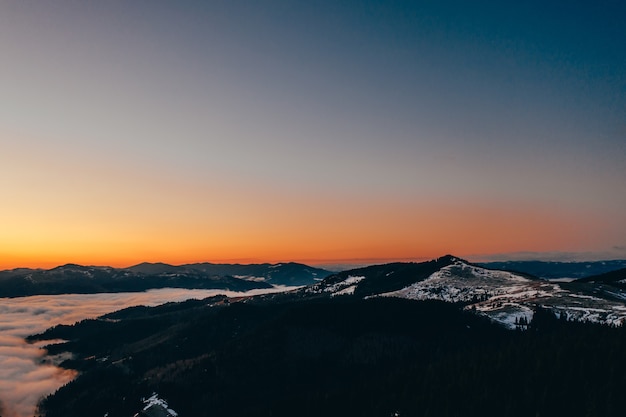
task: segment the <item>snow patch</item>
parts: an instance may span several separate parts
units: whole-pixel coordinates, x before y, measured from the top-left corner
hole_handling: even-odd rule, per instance
[[[170,409],[166,401],[160,398],[157,393],[153,393],[149,398],[143,399],[144,405],[143,412],[147,411],[154,408],[159,409],[166,414],[165,415],[172,417],[177,417],[178,415],[174,410]],[[134,416],[138,416],[141,414],[137,414]]]
[[[330,286],[325,289],[326,292],[334,292],[338,290],[339,288],[347,286],[354,285],[366,278],[363,276],[348,276],[348,278],[338,283],[334,284]]]
[[[346,279],[329,285],[324,285],[327,283],[324,281],[307,288],[305,292],[317,294],[326,293],[331,293],[331,296],[342,295],[349,295],[353,294],[355,290],[358,283],[362,281],[366,277],[362,276],[355,276],[349,275]]]
[[[234,278],[240,279],[248,281],[258,282],[262,282],[266,280],[265,277],[261,277],[246,275],[233,275]]]
[[[352,285],[352,286],[347,287],[339,291],[335,292],[331,294],[331,297],[343,295],[353,295],[356,288],[356,285]]]
[[[530,323],[534,315],[534,311],[530,307],[514,303],[508,303],[508,304],[495,309],[479,305],[477,306],[469,306],[477,312],[488,317],[493,321],[498,323],[511,330],[524,328],[519,323]]]

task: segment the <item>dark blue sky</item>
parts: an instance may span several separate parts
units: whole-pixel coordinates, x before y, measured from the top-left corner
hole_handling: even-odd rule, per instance
[[[51,259],[64,259],[80,247],[86,259],[108,246],[127,248],[129,262],[192,252],[197,257],[280,259],[412,258],[450,252],[478,258],[501,252],[576,252],[582,257],[625,257],[626,237],[626,43],[626,4],[617,1],[573,2],[178,1],[38,2],[7,0],[0,5],[1,101],[0,121],[5,194],[13,203],[4,208],[3,218],[13,218],[3,254],[30,260],[29,248],[38,247]],[[81,204],[67,205],[79,189]],[[155,243],[149,252],[133,249]],[[70,236],[58,241],[59,228]],[[147,217],[140,207],[155,207]],[[45,251],[50,245],[68,250]],[[31,208],[48,205],[46,213]]]

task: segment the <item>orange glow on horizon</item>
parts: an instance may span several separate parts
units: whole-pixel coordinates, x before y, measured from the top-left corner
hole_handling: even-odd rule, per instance
[[[403,193],[383,195],[348,189],[307,189],[278,184],[270,187],[265,183],[243,178],[200,178],[192,180],[175,176],[165,170],[148,174],[133,167],[120,166],[114,170],[103,160],[74,159],[69,163],[59,163],[53,158],[30,159],[21,154],[23,158],[5,161],[20,183],[4,178],[3,198],[11,204],[0,205],[0,216],[4,221],[0,238],[0,269],[23,267],[52,267],[68,263],[125,267],[144,262],[163,262],[173,264],[204,262],[252,263],[297,261],[310,264],[379,263],[390,261],[422,261],[450,253],[464,258],[477,254],[560,251],[586,251],[606,245],[607,237],[618,243],[620,238],[609,216],[602,216],[568,205],[552,206],[548,203],[524,202],[455,193],[450,196]]]
[[[0,243],[0,268],[31,267],[48,268],[68,263],[125,267],[144,262],[163,262],[173,264],[204,262],[222,263],[301,262],[314,265],[351,263],[364,264],[391,261],[422,261],[449,253],[462,257],[479,254],[531,251],[574,251],[594,238],[597,224],[584,224],[574,212],[555,214],[548,210],[528,207],[509,207],[465,204],[460,211],[456,204],[424,205],[407,203],[399,207],[368,201],[351,204],[338,201],[327,209],[318,205],[311,205],[305,200],[280,209],[275,205],[270,209],[236,212],[229,219],[223,211],[213,218],[196,213],[188,219],[173,219],[155,228],[155,218],[163,214],[154,213],[144,222],[138,214],[129,213],[132,222],[124,221],[92,224],[86,219],[77,218],[73,221],[31,223],[29,227],[7,229],[4,238]]]

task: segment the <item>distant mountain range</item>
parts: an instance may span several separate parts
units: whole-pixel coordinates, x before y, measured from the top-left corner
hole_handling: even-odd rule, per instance
[[[134,307],[69,326],[57,326],[28,340],[65,340],[47,348],[50,355],[73,353],[61,366],[80,370],[79,377],[42,401],[40,412],[46,417],[97,415],[126,417],[152,406],[157,414],[206,417],[215,415],[246,416],[399,416],[432,415],[437,416],[620,415],[626,374],[626,294],[621,286],[626,280],[626,269],[572,282],[555,282],[520,273],[489,269],[450,255],[427,262],[378,265],[333,274],[314,284],[288,292],[232,299],[222,296],[154,307]],[[168,265],[138,265],[134,273],[175,274]]]
[[[282,285],[294,286],[311,284],[331,274],[329,271],[297,263],[261,264],[242,265],[238,264],[220,264],[202,263],[177,266],[160,263],[144,263],[127,268],[117,268],[68,264],[47,270],[22,268],[0,272],[0,297],[12,297],[36,295],[47,295],[71,293],[87,294],[92,293],[133,292],[159,288],[214,289],[226,289],[236,291],[244,291]]]
[[[518,272],[530,274],[537,277],[548,279],[559,279],[563,278],[576,279],[588,277],[626,268],[626,260],[608,260],[604,261],[574,262],[523,261],[505,261],[495,262],[477,263],[477,265],[492,269],[504,270],[512,272]]]
[[[304,286],[313,284],[331,275],[339,277],[364,271],[371,275],[381,274],[377,278],[372,277],[358,287],[357,295],[367,295],[381,285],[389,291],[402,289],[399,285],[418,281],[435,272],[446,257],[437,261],[422,263],[393,263],[355,269],[335,274],[326,270],[297,263],[227,264],[199,263],[176,266],[163,263],[143,263],[126,268],[116,268],[105,266],[86,266],[69,264],[46,270],[23,268],[0,271],[0,297],[11,297],[73,293],[85,294],[89,293],[132,292],[161,288],[212,289],[227,289],[237,291],[267,288],[274,286]],[[580,282],[592,282],[593,277],[600,275],[606,280],[619,275],[616,271],[626,267],[626,260],[591,262],[562,262],[518,261],[479,263],[474,266],[511,272],[528,278],[563,279],[571,280],[586,278]],[[621,288],[621,284],[603,282]]]

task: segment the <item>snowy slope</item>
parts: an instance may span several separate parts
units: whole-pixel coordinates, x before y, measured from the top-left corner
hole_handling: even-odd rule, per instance
[[[178,413],[173,410],[169,408],[168,404],[165,400],[161,399],[157,393],[153,393],[150,397],[144,400],[144,407],[141,413],[136,414],[136,416],[152,416],[173,417],[177,417]]]
[[[459,260],[453,264],[445,267],[434,273],[427,279],[413,284],[403,289],[380,295],[387,296],[393,296],[417,300],[436,299],[449,302],[460,302],[477,301],[492,297],[510,294],[517,294],[528,290],[529,286],[536,282],[509,272],[489,270],[471,265]]]
[[[534,308],[541,307],[550,309],[557,314],[563,314],[570,319],[620,325],[626,321],[626,306],[621,302],[564,288],[557,283],[531,279],[510,272],[485,269],[457,259],[452,264],[442,268],[424,280],[416,282],[400,290],[379,294],[377,296],[396,297],[417,300],[437,300],[468,303],[466,308],[485,315],[509,328],[515,328],[517,323],[523,318],[529,322],[532,318]]]
[[[305,292],[309,294],[320,294],[327,293],[334,297],[340,295],[350,295],[354,294],[357,284],[365,279],[365,276],[356,276],[348,275],[347,278],[338,280],[326,281],[316,284],[305,289]]]

